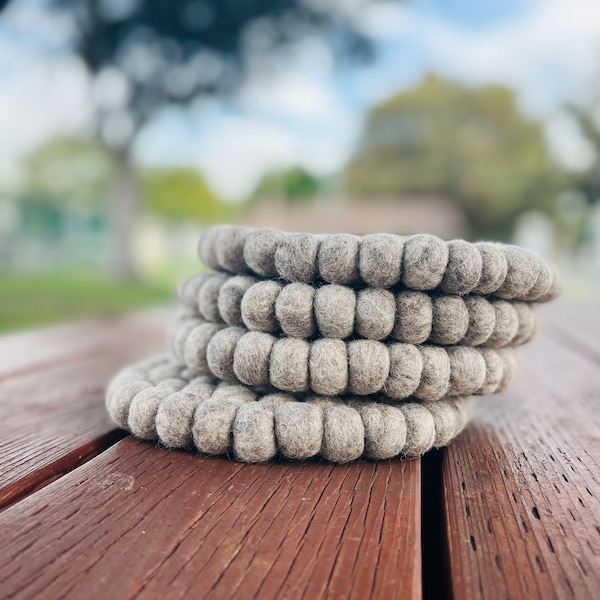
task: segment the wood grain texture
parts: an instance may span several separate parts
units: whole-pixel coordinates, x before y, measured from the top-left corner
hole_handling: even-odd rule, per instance
[[[555,341],[547,335],[540,335],[537,341],[523,350],[523,372],[513,388],[500,396],[480,400],[476,420],[447,451],[443,467],[446,531],[452,591],[454,599],[489,598],[543,599],[556,598],[597,598],[600,591],[600,375],[593,358]]]
[[[170,451],[128,437],[91,461],[0,514],[0,596],[11,598],[132,598],[191,597],[214,598],[421,598],[420,497],[420,461],[356,462],[342,467],[315,461],[302,463],[281,461],[266,465],[248,465],[221,458],[203,458],[191,453]]]
[[[88,339],[89,323],[81,323],[80,336],[88,345],[88,353],[65,356],[63,346],[56,347],[56,337],[52,332],[46,339],[41,332],[36,339],[41,348],[31,347],[31,368],[26,367],[27,352],[19,345],[21,371],[0,381],[0,508],[6,506],[74,468],[123,437],[116,429],[107,414],[104,405],[105,385],[118,370],[133,360],[149,353],[163,351],[165,347],[165,328],[168,321],[158,313],[155,321],[147,322],[146,318],[133,319],[126,325],[119,320],[106,324],[101,340]],[[43,367],[37,362],[43,353],[47,358],[49,366]],[[77,329],[74,325],[70,331],[74,336]]]
[[[91,319],[71,324],[0,336],[0,380],[9,377],[33,371],[37,369],[59,364],[74,357],[88,357],[111,353],[123,343],[140,345],[138,337],[142,331],[152,330],[156,331],[157,324],[166,324],[174,313],[174,309],[161,307],[146,310],[122,316]],[[167,338],[163,329],[163,339]]]

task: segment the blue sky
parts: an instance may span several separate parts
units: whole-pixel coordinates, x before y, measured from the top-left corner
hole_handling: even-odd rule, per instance
[[[167,110],[140,135],[137,147],[138,158],[148,164],[187,164],[199,167],[220,194],[236,200],[248,193],[266,170],[300,164],[324,176],[340,169],[351,154],[359,138],[367,108],[394,93],[413,86],[429,72],[474,86],[500,82],[516,89],[523,112],[547,122],[548,142],[558,161],[572,168],[583,168],[594,156],[560,106],[569,101],[590,101],[600,88],[600,3],[595,0],[487,0],[419,0],[415,2],[382,3],[361,14],[359,25],[374,39],[379,56],[371,65],[339,72],[319,42],[307,42],[296,63],[267,80],[255,82],[244,89],[236,103],[227,106],[200,101],[185,117],[177,110]],[[80,64],[60,50],[66,29],[63,23],[42,19],[36,2],[25,2],[21,11],[15,11],[0,31],[0,177],[15,178],[20,157],[46,138],[61,133],[76,134],[90,132],[90,84]],[[118,102],[118,82],[107,76],[105,95],[110,102]],[[340,6],[354,6],[361,0],[340,0]]]

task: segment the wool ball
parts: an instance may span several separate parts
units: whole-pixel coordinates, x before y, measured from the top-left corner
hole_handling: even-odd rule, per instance
[[[414,457],[421,456],[433,446],[436,438],[435,422],[433,416],[426,407],[415,403],[398,404],[398,407],[403,412],[406,422],[407,431],[403,454],[407,457]]]
[[[249,268],[256,273],[264,277],[274,277],[278,274],[275,265],[275,253],[278,246],[285,236],[283,232],[277,230],[264,228],[251,231],[247,236],[244,247],[244,259]]]
[[[218,239],[222,232],[230,228],[230,226],[215,226],[204,231],[199,240],[198,247],[198,256],[207,268],[215,270],[220,270],[222,269],[217,256],[216,251]]]
[[[536,257],[539,265],[539,274],[533,285],[528,292],[526,300],[530,302],[538,301],[539,298],[544,297],[552,286],[554,278],[554,274],[549,264],[548,264],[539,257]]]
[[[238,408],[249,401],[246,393],[241,388],[236,394],[234,389],[226,398],[215,397],[218,391],[208,400],[199,405],[194,415],[192,434],[195,446],[200,452],[211,455],[226,454],[232,449],[232,427]],[[231,386],[232,389],[239,386]]]
[[[172,377],[161,381],[156,384],[156,388],[160,390],[166,390],[169,394],[179,391],[184,388],[188,384],[188,380],[182,377]]]
[[[561,292],[561,285],[559,277],[557,270],[555,266],[551,264],[549,264],[552,279],[549,287],[547,291],[542,295],[535,299],[536,302],[546,302],[551,300],[559,296]]]
[[[257,397],[256,393],[251,388],[236,383],[228,382],[219,382],[210,399],[211,401],[228,402],[232,402],[237,404],[256,401]]]
[[[110,415],[113,420],[121,429],[128,429],[128,421],[130,406],[136,395],[147,389],[152,387],[149,382],[141,380],[133,380],[124,382],[113,390],[111,394],[107,399],[107,408]]]
[[[210,375],[202,376],[196,375],[192,370],[186,370],[188,371],[186,375],[189,381],[186,387],[186,391],[193,393],[198,389],[202,389],[208,385],[214,387],[213,383],[215,380],[214,376]]]
[[[371,234],[363,237],[360,244],[359,253],[359,272],[363,281],[373,287],[380,287],[384,288],[391,287],[399,282],[401,276],[404,241],[401,237],[389,234]]]
[[[181,303],[185,309],[192,313],[198,312],[198,291],[210,276],[208,273],[200,273],[192,276],[183,281],[178,287],[177,293]]]
[[[216,376],[225,381],[237,381],[235,373],[233,369],[234,353],[238,342],[247,332],[244,328],[230,327],[217,332],[208,343],[206,350],[206,358],[209,369]]]
[[[238,409],[234,419],[232,428],[233,434],[233,449],[236,459],[250,463],[264,462],[274,457],[277,451],[274,429],[274,409],[260,402],[252,402],[241,405]]]
[[[217,302],[217,307],[220,319],[230,326],[243,326],[241,308],[242,299],[247,290],[257,282],[256,278],[248,276],[239,275],[230,278],[220,287]]]
[[[402,291],[396,294],[396,316],[394,329],[392,331],[392,337],[400,342],[415,344],[421,344],[429,339],[432,331],[433,317],[433,306],[431,297],[423,292],[411,291]]]
[[[201,315],[207,320],[213,322],[220,322],[222,321],[218,306],[218,299],[220,292],[222,286],[228,281],[229,277],[225,274],[219,273],[215,273],[210,276],[199,289],[197,297],[198,301],[198,309]]]
[[[511,345],[515,346],[527,343],[535,337],[537,330],[537,321],[535,312],[530,304],[523,302],[515,301],[513,303],[513,307],[517,314],[518,318],[518,327],[517,334],[511,339]]]
[[[144,381],[144,374],[128,366],[127,368],[123,369],[111,380],[106,389],[105,400],[106,406],[110,411],[109,406],[112,401],[114,395],[117,394],[121,386],[126,385],[130,382],[140,379]]]
[[[159,406],[156,417],[156,431],[161,443],[170,448],[191,448],[193,444],[191,430],[195,411],[200,403],[211,397],[215,387],[205,383],[202,388],[197,386],[192,393],[186,389],[167,396]]]
[[[423,368],[421,376],[421,381],[414,393],[415,397],[425,401],[433,401],[438,400],[447,394],[450,383],[451,366],[447,351],[442,348],[434,346],[417,346],[423,361]]]
[[[505,280],[507,274],[508,266],[506,258],[502,250],[500,245],[487,242],[481,242],[474,244],[481,256],[482,260],[482,270],[480,280],[473,290],[475,294],[488,295],[494,293],[502,284]]]
[[[393,294],[388,290],[377,288],[366,288],[359,291],[356,295],[356,332],[361,336],[368,339],[379,340],[387,338],[391,333],[395,325],[396,307],[396,300]]]
[[[459,427],[455,435],[458,435],[472,418],[475,412],[475,401],[473,397],[469,397],[465,398],[448,400],[459,414]]]
[[[426,234],[412,235],[405,242],[402,281],[406,287],[417,290],[432,290],[439,286],[443,279],[449,259],[449,252],[448,247],[444,241],[434,236]]]
[[[294,402],[296,399],[296,395],[277,392],[278,393],[270,393],[263,396],[258,401],[263,405],[275,409],[284,404],[290,402]]]
[[[519,324],[518,315],[511,302],[503,300],[495,299],[491,301],[495,311],[495,328],[485,344],[488,347],[492,347],[497,348],[509,345],[517,334]]]
[[[326,282],[343,285],[350,285],[357,282],[359,277],[358,270],[358,258],[360,238],[354,235],[346,234],[333,234],[325,237],[321,242],[318,253],[318,269],[320,277]]]
[[[242,336],[237,343],[234,353],[233,360],[233,369],[236,376],[240,381],[248,385],[257,386],[265,386],[269,384],[269,371],[270,357],[275,339],[272,335],[263,332],[251,331]]]
[[[436,344],[443,345],[450,345],[459,343],[466,333],[469,325],[469,312],[464,302],[459,296],[451,295],[445,295],[433,298],[432,330],[430,341]]]
[[[192,369],[184,365],[180,372],[180,376],[183,381],[188,382],[192,380],[203,380],[208,383],[212,383],[215,378],[212,374],[203,375],[199,375]]]
[[[486,364],[484,359],[478,350],[470,347],[457,346],[448,349],[448,355],[450,362],[450,384],[447,394],[454,396],[464,396],[476,393],[484,384],[486,377]]]
[[[519,369],[519,361],[516,352],[511,348],[504,348],[497,351],[503,363],[503,375],[501,380],[497,389],[498,392],[504,391],[508,386],[517,376]]]
[[[462,421],[460,413],[453,403],[445,401],[441,401],[428,404],[428,409],[433,418],[436,436],[432,446],[440,448],[447,445],[457,434],[460,430],[462,425]]]
[[[306,402],[288,402],[276,408],[274,413],[275,433],[279,449],[283,455],[291,459],[307,459],[320,453],[323,436],[323,411],[320,406]]]
[[[316,325],[313,310],[315,291],[314,287],[305,283],[292,283],[283,287],[276,300],[275,305],[275,314],[282,331],[289,337],[308,338],[313,337],[316,332]]]
[[[415,345],[397,343],[388,345],[388,352],[390,359],[390,366],[389,375],[384,386],[384,393],[391,398],[398,399],[409,398],[420,385],[423,367],[423,360],[421,354]]]
[[[328,396],[318,395],[309,395],[305,397],[305,402],[309,403],[312,405],[319,406],[322,410],[329,407],[338,406],[342,403],[339,398],[332,397]],[[351,402],[346,404],[351,406]]]
[[[251,230],[246,227],[237,226],[230,227],[222,231],[218,237],[216,243],[216,256],[221,268],[229,272],[241,274],[248,270],[244,257],[244,244]]]
[[[128,423],[128,428],[137,438],[148,440],[155,440],[158,436],[156,430],[156,417],[159,406],[163,399],[171,393],[169,390],[161,390],[156,387],[152,387],[143,390],[134,397],[129,408]]]
[[[375,394],[384,387],[390,371],[390,358],[386,345],[372,340],[353,340],[348,343],[349,381],[348,389],[351,393],[361,395]]]
[[[260,281],[247,290],[242,299],[241,307],[242,319],[247,329],[266,332],[275,332],[279,331],[279,324],[276,317],[275,310],[276,300],[283,286],[279,282],[271,280]]]
[[[348,360],[346,344],[342,340],[336,339],[319,338],[312,342],[310,349],[309,363],[310,383],[310,388],[318,394],[329,395],[337,395],[345,392],[348,385]]]
[[[485,381],[477,393],[481,395],[495,393],[499,387],[504,375],[504,364],[498,352],[494,350],[485,348],[479,349],[481,355],[485,362],[486,370]]]
[[[344,286],[336,285],[324,285],[316,290],[314,298],[314,314],[317,326],[321,336],[339,339],[343,339],[352,335],[354,331],[354,324],[356,308],[356,295],[352,289]]]
[[[174,379],[180,383],[181,383],[180,374],[182,366],[178,363],[170,359],[161,364],[148,369],[146,376],[148,381],[155,385],[165,386],[164,385],[169,386]]]
[[[478,346],[486,342],[492,334],[494,330],[496,321],[496,313],[492,304],[486,299],[480,296],[475,295],[471,295],[464,298],[464,302],[469,315],[469,321],[467,330],[460,343],[466,346]]]
[[[183,357],[185,364],[200,374],[206,374],[210,373],[209,365],[207,361],[207,348],[210,342],[214,337],[224,326],[212,323],[202,323],[193,329],[189,334],[185,343]]]
[[[291,282],[311,282],[315,280],[317,275],[316,262],[319,245],[319,239],[317,235],[302,233],[292,233],[286,235],[278,245],[275,255],[275,266],[277,271],[282,278]]]
[[[448,294],[454,294],[463,295],[469,293],[477,286],[482,274],[483,262],[481,254],[475,246],[463,240],[454,240],[447,243],[449,255],[446,271],[441,284],[441,289]]]
[[[506,258],[508,267],[506,277],[503,283],[496,292],[497,297],[508,299],[527,299],[529,290],[530,290],[538,277],[541,267],[536,257],[530,252],[522,248],[515,246],[503,246],[502,250]]]
[[[205,322],[201,319],[185,317],[179,319],[173,324],[169,335],[171,351],[176,358],[180,360],[184,360],[185,348],[190,332]]]
[[[282,390],[292,392],[302,392],[309,390],[309,379],[308,364],[310,348],[310,344],[304,340],[293,338],[282,338],[276,340],[271,351],[269,372],[271,384],[275,387]]]
[[[322,454],[327,460],[337,463],[345,463],[359,458],[364,450],[364,440],[365,432],[362,420],[358,411],[348,406],[340,405],[324,408],[324,424]]]
[[[407,430],[405,417],[401,410],[393,406],[383,404],[367,403],[358,409],[363,422],[365,433],[365,444],[364,453],[368,458],[379,460],[391,458],[401,453],[406,441]]]

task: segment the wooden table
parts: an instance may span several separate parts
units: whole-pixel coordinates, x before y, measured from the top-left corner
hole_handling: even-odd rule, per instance
[[[523,374],[506,394],[481,400],[477,418],[447,450],[430,453],[423,460],[367,462],[336,466],[317,461],[300,464],[281,460],[267,465],[247,465],[223,458],[206,458],[137,441],[114,428],[104,411],[103,392],[109,377],[125,363],[163,348],[167,311],[157,310],[111,320],[101,320],[0,338],[0,598],[306,598],[586,598],[600,598],[600,315],[597,306],[556,305],[542,308],[542,334],[523,351]]]

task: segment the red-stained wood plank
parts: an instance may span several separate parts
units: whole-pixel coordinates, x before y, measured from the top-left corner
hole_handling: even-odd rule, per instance
[[[80,326],[81,337],[86,340],[87,352],[80,354],[70,354],[56,342],[54,335],[46,339],[40,332],[38,342],[43,348],[31,348],[33,365],[0,381],[0,508],[8,505],[74,468],[123,437],[109,419],[104,406],[104,393],[107,382],[117,371],[128,363],[149,353],[162,351],[166,348],[165,331],[168,321],[165,311],[154,312],[154,320],[133,315],[130,320],[106,321],[101,334],[97,334],[95,341],[89,338],[90,326],[84,321]],[[42,354],[47,357],[49,366],[43,367],[37,361]],[[26,366],[26,355],[19,357],[21,366]],[[78,326],[73,326],[71,330],[74,336]]]
[[[33,598],[83,597],[88,598],[244,598],[421,598],[420,499],[420,461],[357,462],[340,467],[317,461],[298,463],[279,461],[265,465],[247,465],[223,458],[203,458],[191,453],[166,450],[128,437],[64,477],[0,513],[0,589],[2,597]]]
[[[46,328],[0,336],[0,379],[33,371],[37,369],[63,363],[73,357],[92,356],[110,353],[115,347],[115,336],[118,332],[119,341],[127,340],[131,343],[143,330],[155,328],[156,323],[166,323],[168,318],[174,314],[174,309],[161,307],[114,317],[108,317],[86,320],[71,324]]]
[[[480,400],[476,420],[447,451],[443,465],[444,501],[449,568],[455,600],[481,598],[597,598],[600,590],[600,374],[594,358],[556,341],[547,335],[540,335],[539,339],[523,350],[523,372],[514,386],[501,396]]]

